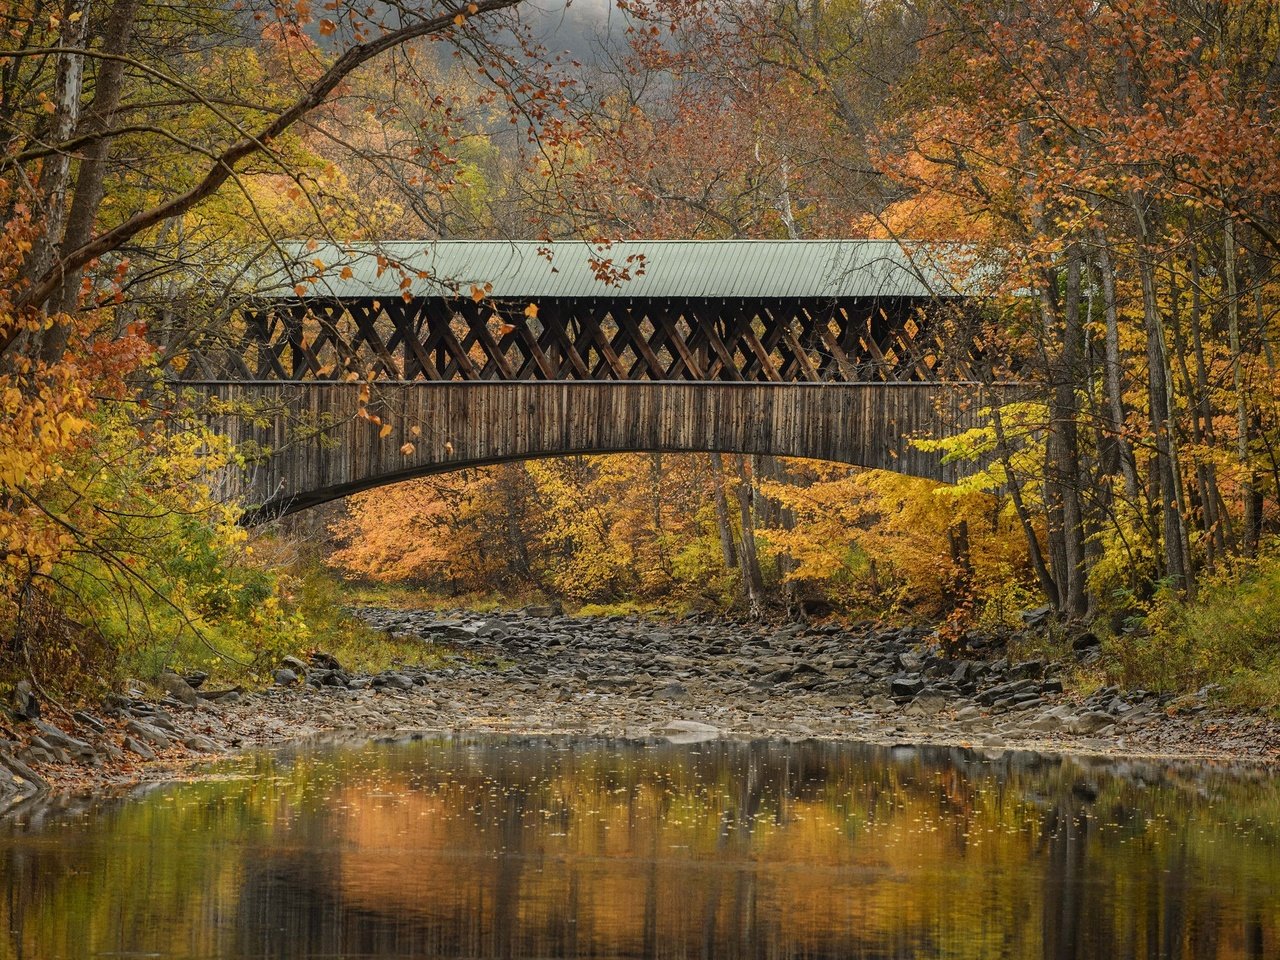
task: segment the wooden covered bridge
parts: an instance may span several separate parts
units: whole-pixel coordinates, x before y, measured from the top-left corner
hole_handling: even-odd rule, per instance
[[[228,337],[210,339],[193,350],[183,372],[186,386],[205,399],[210,422],[246,453],[246,468],[227,478],[226,493],[252,505],[252,519],[284,514],[366,489],[423,474],[528,457],[609,452],[710,451],[817,458],[954,481],[955,468],[910,444],[913,437],[944,434],[974,426],[981,400],[965,369],[975,350],[958,342],[964,292],[948,279],[964,272],[933,249],[875,241],[667,241],[614,243],[440,242],[294,248],[283,271],[274,267]]]

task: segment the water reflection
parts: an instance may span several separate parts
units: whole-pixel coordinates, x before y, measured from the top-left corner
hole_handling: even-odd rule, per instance
[[[1272,958],[1280,956],[1280,781],[1259,771],[1068,760],[1025,754],[988,756],[956,748],[886,749],[854,745],[714,742],[690,746],[554,739],[443,737],[386,744],[318,747],[228,764],[222,780],[170,786],[129,798],[34,808],[0,826],[2,957],[35,958],[135,955],[190,957],[295,957],[1012,958]]]

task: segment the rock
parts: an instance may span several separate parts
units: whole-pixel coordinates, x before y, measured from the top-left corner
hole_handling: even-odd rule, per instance
[[[1038,732],[1051,733],[1060,731],[1064,726],[1063,720],[1059,717],[1051,713],[1047,713],[1037,717],[1025,725],[1026,729]]]
[[[205,753],[220,752],[221,749],[218,744],[209,738],[198,734],[194,734],[185,738],[183,742],[186,747],[191,750]]]
[[[309,654],[310,665],[320,669],[337,672],[341,672],[342,668],[337,658],[330,654],[322,651],[314,651]]]
[[[688,693],[687,689],[684,685],[672,682],[655,691],[654,696],[654,700],[665,701],[682,701],[688,699]]]
[[[977,719],[983,715],[981,711],[976,705],[969,705],[957,711],[954,715],[955,721],[967,721]]]
[[[386,688],[403,691],[411,690],[415,685],[413,679],[401,673],[393,672],[388,672],[374,677],[372,683],[375,688]]]
[[[145,743],[126,735],[123,742],[124,748],[145,760],[151,761],[156,759],[156,753]]]
[[[34,725],[40,732],[41,736],[47,743],[77,756],[82,759],[90,759],[95,756],[95,750],[86,742],[70,736],[54,725],[40,721],[33,721]]]
[[[1043,676],[1045,669],[1045,664],[1043,660],[1038,659],[1034,659],[1014,664],[1009,671],[1011,678],[1016,679],[1039,678]]]
[[[277,685],[289,687],[296,686],[300,680],[299,675],[294,670],[287,667],[280,667],[274,671],[273,679]]]
[[[197,691],[199,697],[202,701],[213,702],[233,702],[237,699],[245,692],[242,686],[238,685],[232,688],[217,690],[201,690]]]
[[[158,683],[162,689],[176,700],[185,705],[190,706],[196,705],[198,701],[198,696],[194,688],[182,677],[171,671],[166,671],[159,674]]]
[[[920,676],[897,677],[890,682],[890,692],[893,697],[913,697],[920,693],[926,686],[925,680]]]
[[[168,736],[158,728],[142,721],[134,719],[129,721],[125,727],[126,732],[137,739],[160,749],[170,748],[171,742]]]
[[[1100,711],[1088,711],[1068,720],[1066,724],[1067,730],[1073,734],[1091,734],[1099,731],[1105,727],[1113,725],[1115,720],[1110,714]]]
[[[46,781],[25,763],[5,750],[0,750],[0,764],[25,781],[39,788],[46,786]]]
[[[39,702],[34,693],[31,684],[25,680],[21,680],[15,686],[13,696],[14,715],[21,720],[38,720],[41,715]]]
[[[284,656],[280,662],[281,668],[290,670],[299,678],[305,677],[308,670],[308,664],[298,658],[291,656]]]
[[[999,700],[1013,698],[1015,695],[1039,686],[1034,679],[1023,679],[1000,684],[983,691],[976,697],[979,702],[985,704],[992,704]]]
[[[106,728],[105,724],[100,720],[84,711],[77,711],[73,713],[73,717],[76,721],[92,730],[96,733],[101,734],[105,732]]]
[[[1047,604],[1042,606],[1023,611],[1018,616],[1027,627],[1034,628],[1039,626],[1046,622],[1053,614],[1053,607]]]
[[[164,711],[158,708],[153,710],[147,722],[151,725],[163,731],[173,733],[177,732],[177,727],[170,716]]]
[[[911,716],[934,716],[942,711],[946,703],[946,698],[937,694],[922,694],[906,707],[904,714]]]
[[[183,678],[192,689],[198,689],[210,678],[207,672],[197,670],[183,675]]]
[[[1086,631],[1079,634],[1072,640],[1071,644],[1072,650],[1077,653],[1081,653],[1100,646],[1100,640],[1092,631]]]

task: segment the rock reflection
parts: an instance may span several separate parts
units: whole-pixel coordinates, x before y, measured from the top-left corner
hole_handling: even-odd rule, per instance
[[[1280,782],[1262,771],[1056,758],[941,748],[878,748],[846,744],[709,742],[696,745],[524,738],[444,737],[383,744],[317,747],[244,761],[227,780],[178,785],[117,801],[36,807],[7,823],[0,835],[0,871],[9,892],[0,909],[10,933],[0,957],[69,957],[135,951],[167,956],[364,957],[1044,958],[1086,960],[1132,957],[1245,958],[1280,956]]]

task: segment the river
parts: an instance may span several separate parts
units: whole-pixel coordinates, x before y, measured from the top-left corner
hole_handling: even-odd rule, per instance
[[[380,741],[323,741],[221,761],[202,779],[143,787],[119,796],[70,797],[25,808],[0,824],[1,957],[46,959],[91,957],[912,958],[1115,960],[1122,958],[1274,958],[1280,955],[1280,778],[1261,767],[1106,760],[940,747],[879,747],[847,743],[717,740],[699,742],[434,734]]]

